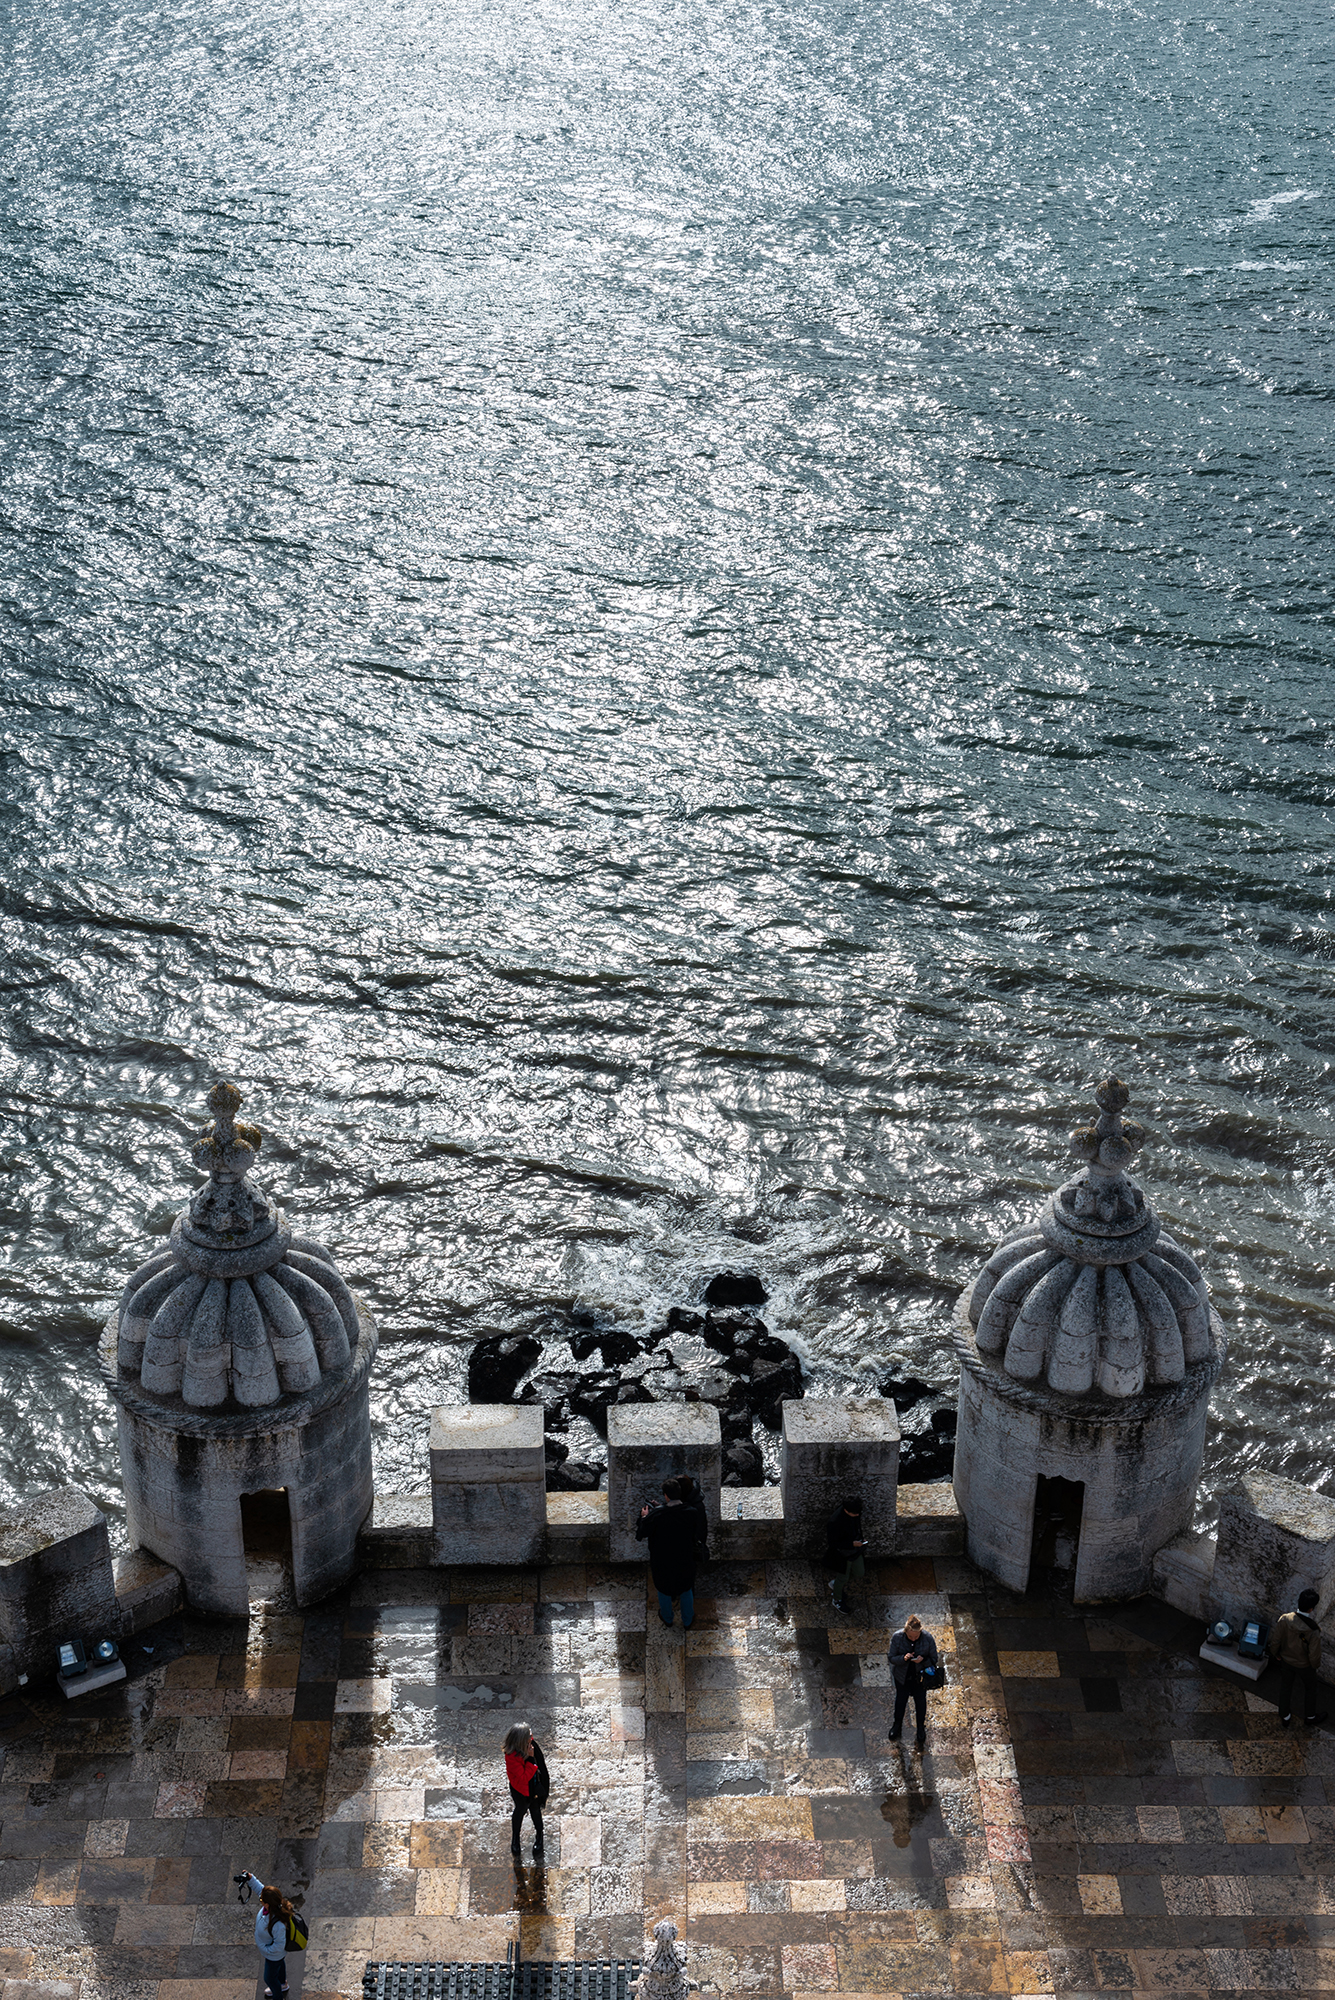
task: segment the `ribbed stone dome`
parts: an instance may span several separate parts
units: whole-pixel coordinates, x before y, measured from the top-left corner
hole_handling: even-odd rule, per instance
[[[327,1247],[293,1234],[282,1211],[247,1176],[263,1142],[259,1128],[234,1121],[243,1097],[233,1084],[218,1083],[206,1099],[215,1117],[190,1152],[195,1165],[210,1176],[172,1226],[169,1246],[133,1273],[122,1294],[117,1319],[117,1370],[134,1377],[149,1394],[200,1408],[266,1406],[345,1370],[358,1340],[357,1309]]]
[[[1101,1114],[1096,1124],[1073,1135],[1072,1148],[1088,1162],[1085,1171],[1055,1194],[1033,1220],[1008,1233],[985,1265],[969,1296],[968,1317],[980,1354],[1001,1355],[1005,1373],[1021,1382],[1046,1384],[1061,1393],[1132,1397],[1149,1388],[1181,1382],[1191,1365],[1217,1354],[1208,1289],[1193,1259],[1163,1231],[1159,1219],[1125,1169],[1145,1137],[1142,1128],[1121,1121],[1130,1093],[1112,1077],[1094,1092]]]

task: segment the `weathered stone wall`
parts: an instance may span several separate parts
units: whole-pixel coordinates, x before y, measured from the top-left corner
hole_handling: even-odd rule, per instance
[[[1153,1564],[1152,1593],[1170,1605],[1205,1623],[1209,1617],[1209,1598],[1216,1546],[1215,1537],[1188,1530],[1175,1537],[1156,1553]]]
[[[608,1509],[610,1557],[614,1561],[646,1560],[646,1547],[634,1534],[642,1505],[659,1501],[664,1479],[685,1471],[698,1484],[711,1530],[720,1518],[722,1436],[718,1410],[704,1403],[666,1402],[610,1406],[608,1413]]]
[[[59,1642],[75,1637],[86,1642],[117,1636],[120,1626],[106,1517],[81,1490],[71,1487],[42,1493],[0,1513],[0,1640],[10,1653],[9,1678],[24,1674],[47,1676],[55,1672]]]
[[[893,1402],[877,1397],[809,1398],[783,1405],[781,1480],[785,1554],[819,1557],[827,1547],[827,1525],[846,1497],[857,1495],[862,1503],[863,1534],[871,1556],[890,1555],[896,1544],[900,1431]]]
[[[1300,1591],[1309,1588],[1319,1591],[1318,1620],[1323,1619],[1335,1603],[1335,1501],[1294,1482],[1265,1473],[1248,1471],[1221,1495],[1216,1551],[1209,1593],[1209,1616],[1235,1623],[1247,1618],[1260,1618],[1271,1624],[1282,1612],[1294,1609]]]
[[[127,1638],[180,1612],[184,1602],[180,1574],[140,1548],[112,1560],[121,1637]]]
[[[432,1413],[430,1443],[434,1562],[441,1564],[520,1564],[541,1559],[546,1535],[546,1507],[543,1414],[540,1405],[467,1405],[438,1406]]]
[[[366,1570],[431,1567],[435,1558],[430,1490],[407,1494],[376,1495],[373,1512],[358,1537],[358,1567]],[[774,1560],[784,1554],[784,1519],[781,1489],[772,1487],[722,1489],[720,1521],[711,1530],[711,1554],[720,1561]],[[950,1485],[943,1483],[898,1486],[895,1552],[904,1556],[958,1554],[964,1550],[963,1523]],[[546,1493],[546,1534],[543,1559],[550,1563],[585,1562],[604,1564],[610,1560],[607,1492]]]

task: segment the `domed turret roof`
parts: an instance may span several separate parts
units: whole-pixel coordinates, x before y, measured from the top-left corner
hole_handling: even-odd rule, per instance
[[[1033,1220],[1008,1233],[981,1271],[969,1299],[968,1316],[980,1354],[1001,1356],[1006,1375],[1072,1395],[1095,1393],[1120,1399],[1182,1381],[1192,1364],[1216,1356],[1209,1292],[1194,1260],[1163,1231],[1158,1216],[1125,1171],[1145,1137],[1141,1127],[1121,1120],[1130,1095],[1119,1079],[1109,1078],[1095,1090],[1099,1121],[1073,1135],[1072,1149],[1088,1162],[1084,1172],[1058,1191]]]
[[[346,1370],[359,1333],[357,1308],[327,1248],[312,1240],[294,1236],[281,1209],[247,1177],[263,1141],[258,1127],[235,1122],[243,1097],[233,1084],[218,1083],[206,1099],[215,1117],[191,1150],[192,1161],[210,1176],[173,1224],[169,1245],[134,1273],[123,1291],[117,1318],[117,1370],[134,1377],[149,1394],[199,1408],[268,1406]]]

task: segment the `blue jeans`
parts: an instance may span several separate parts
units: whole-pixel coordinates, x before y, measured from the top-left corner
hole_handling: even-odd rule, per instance
[[[688,1628],[692,1625],[694,1617],[693,1589],[681,1592],[679,1599],[682,1615],[683,1628]],[[672,1596],[659,1589],[658,1594],[659,1614],[665,1624],[672,1625],[674,1616]]]
[[[265,1982],[266,1992],[274,1996],[279,1996],[287,1982],[285,1959],[271,1960],[265,1958]]]

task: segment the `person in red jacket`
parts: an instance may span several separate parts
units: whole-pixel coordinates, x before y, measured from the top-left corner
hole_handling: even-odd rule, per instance
[[[525,1811],[531,1816],[535,1829],[534,1858],[539,1861],[545,1852],[541,1808],[549,1792],[549,1776],[541,1748],[527,1724],[515,1724],[507,1733],[504,1744],[506,1772],[513,1802],[511,1854],[520,1855],[520,1834]]]

